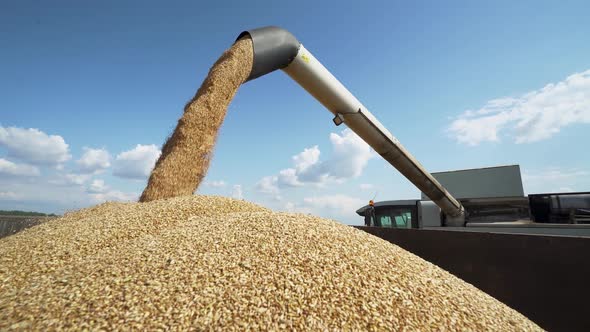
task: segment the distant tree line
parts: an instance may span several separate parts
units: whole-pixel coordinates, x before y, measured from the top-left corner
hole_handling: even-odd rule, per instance
[[[55,217],[58,215],[51,213],[53,214],[48,214],[37,212],[32,212],[16,210],[0,210],[0,215],[20,216],[40,216]]]

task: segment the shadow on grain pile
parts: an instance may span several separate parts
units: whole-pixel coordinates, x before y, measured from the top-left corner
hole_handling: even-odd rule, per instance
[[[194,99],[189,104],[173,135],[167,143],[141,199],[144,203],[107,203],[75,212],[0,241],[0,330],[121,330],[251,330],[270,329],[311,330],[432,330],[509,331],[540,330],[536,325],[517,312],[438,267],[394,245],[366,233],[330,220],[299,214],[277,213],[247,202],[220,197],[191,195],[206,171],[217,130],[234,93],[248,75],[252,58],[251,41],[245,40],[235,44],[215,65]]]

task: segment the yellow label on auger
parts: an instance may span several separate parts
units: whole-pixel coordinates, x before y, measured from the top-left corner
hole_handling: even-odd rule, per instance
[[[301,57],[302,58],[304,62],[309,63],[310,59],[308,55],[306,54],[302,54]]]

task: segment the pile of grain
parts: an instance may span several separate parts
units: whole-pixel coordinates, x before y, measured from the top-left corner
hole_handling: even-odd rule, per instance
[[[391,244],[363,232],[336,222],[305,215],[276,213],[246,202],[217,197],[187,196],[145,203],[108,203],[73,213],[7,238],[0,240],[0,330],[23,329],[156,329],[236,330],[282,328],[301,330],[446,330],[496,331],[533,330],[540,329],[517,312],[441,269]]]
[[[224,119],[227,108],[241,84],[246,80],[251,71],[253,58],[252,41],[248,37],[238,41],[220,57],[210,70],[208,75],[194,97],[186,106],[183,115],[179,121],[175,130],[162,149],[162,153],[149,179],[148,184],[140,198],[141,202],[192,194],[206,174],[213,151],[218,131]]]

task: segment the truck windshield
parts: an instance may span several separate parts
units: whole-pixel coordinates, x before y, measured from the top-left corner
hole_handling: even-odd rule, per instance
[[[409,228],[409,225],[411,225],[411,213],[407,212],[406,213],[402,213],[399,215],[395,215],[396,227],[399,228]]]
[[[392,221],[390,216],[386,215],[381,215],[380,217],[379,215],[379,220],[381,228],[382,227],[388,227],[388,228],[392,227]]]
[[[375,210],[375,216],[376,226],[380,227],[393,228],[412,228],[412,207],[403,208],[405,207],[388,207],[386,208],[380,208]]]

